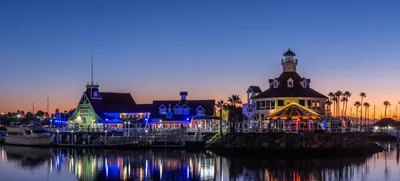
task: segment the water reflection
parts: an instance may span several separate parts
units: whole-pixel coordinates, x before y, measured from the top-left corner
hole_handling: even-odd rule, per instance
[[[77,149],[56,149],[6,146],[2,146],[0,152],[0,174],[6,180],[80,180],[84,181],[103,180],[215,180],[220,181],[224,180],[285,181],[337,181],[370,181],[377,180],[398,181],[400,177],[400,169],[398,156],[395,145],[386,145],[388,151],[365,157],[338,158],[332,159],[252,159],[224,158],[209,152],[190,153],[182,150],[142,150],[128,151]]]

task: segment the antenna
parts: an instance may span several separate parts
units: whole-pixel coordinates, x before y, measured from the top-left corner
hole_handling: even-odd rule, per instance
[[[91,54],[91,85],[93,85],[93,54]]]
[[[33,101],[32,104],[33,112],[31,113],[35,114],[35,110],[34,103]]]

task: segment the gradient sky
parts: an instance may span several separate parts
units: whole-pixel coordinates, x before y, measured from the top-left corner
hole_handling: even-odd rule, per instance
[[[61,1],[1,0],[0,8],[0,113],[20,109],[30,111],[34,101],[37,109],[46,109],[46,97],[50,97],[51,111],[56,108],[67,109],[75,107],[90,78],[90,54],[94,53],[95,67],[95,81],[99,82],[101,91],[116,92],[131,92],[137,103],[149,103],[155,99],[177,99],[180,90],[189,91],[189,99],[224,99],[232,94],[239,94],[244,98],[248,85],[259,85],[264,91],[268,86],[268,79],[278,77],[283,69],[279,63],[283,53],[290,47],[299,57],[298,73],[302,76],[311,78],[311,87],[324,94],[338,90],[348,90],[353,93],[350,104],[359,99],[358,93],[362,91],[367,93],[367,101],[377,106],[377,110],[383,110],[383,101],[388,100],[392,102],[393,113],[400,97],[399,93],[400,61],[400,20],[399,1],[362,0],[358,1],[339,0],[331,1],[312,0],[304,1],[259,1],[187,0],[175,1],[171,0],[113,1],[77,1],[71,0]]]

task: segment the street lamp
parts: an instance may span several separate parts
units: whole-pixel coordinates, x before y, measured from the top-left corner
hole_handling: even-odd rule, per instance
[[[17,116],[17,122],[19,122],[19,119],[21,115],[19,113]]]

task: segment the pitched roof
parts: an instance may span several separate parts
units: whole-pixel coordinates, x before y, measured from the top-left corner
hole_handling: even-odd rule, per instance
[[[373,125],[374,126],[379,126],[383,127],[388,126],[400,126],[400,122],[398,121],[393,120],[395,119],[389,118],[384,118],[382,119]]]
[[[328,97],[308,87],[303,88],[303,87],[300,82],[304,80],[297,72],[284,72],[276,79],[279,83],[278,87],[276,88],[271,87],[265,91],[254,97],[255,99],[259,98],[280,97],[307,97],[324,98],[328,99]],[[291,88],[290,89],[287,85],[287,81],[290,77],[294,82],[293,83],[293,87]]]
[[[197,116],[196,115],[196,110],[200,105],[206,111],[204,112],[206,116],[213,116],[215,111],[215,100],[188,100],[186,105],[190,108],[189,110],[189,114],[187,115],[177,114],[173,114],[173,117],[169,119],[166,118],[166,115],[160,115],[159,112],[159,107],[163,105],[168,109],[170,104],[171,105],[172,113],[175,106],[175,105],[180,103],[180,100],[173,100],[159,101],[155,100],[157,101],[153,101],[153,105],[151,113],[151,118],[149,119],[155,119],[170,120],[181,121],[185,120],[189,117]]]
[[[258,86],[250,86],[249,89],[250,89],[255,93],[261,93],[262,91],[260,87]]]
[[[296,54],[289,49],[287,49],[289,50],[282,55],[286,56],[296,56]]]
[[[103,118],[105,117],[103,113],[113,113],[111,112],[120,113],[124,113],[145,112],[150,112],[153,105],[149,104],[136,104],[133,98],[130,93],[116,93],[104,92],[100,92],[102,99],[91,99],[90,95],[87,91],[85,93],[97,115]]]
[[[266,119],[279,120],[288,120],[286,119],[296,120],[300,119],[301,120],[320,119],[321,117],[319,114],[295,102],[293,102],[281,108],[266,117]]]

